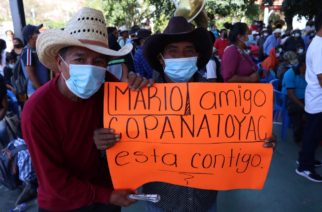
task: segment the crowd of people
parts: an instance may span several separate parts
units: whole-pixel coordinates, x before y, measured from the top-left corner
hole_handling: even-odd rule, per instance
[[[122,138],[111,129],[103,128],[103,93],[102,84],[107,81],[120,81],[127,82],[130,88],[136,90],[141,89],[154,83],[207,82],[269,83],[278,80],[275,90],[287,96],[287,108],[293,131],[294,142],[301,146],[296,173],[314,182],[322,182],[322,177],[315,171],[322,163],[314,157],[318,144],[322,138],[319,128],[322,124],[322,72],[319,68],[322,60],[322,13],[315,18],[315,22],[309,22],[304,30],[295,29],[291,31],[283,30],[281,25],[265,27],[262,22],[256,21],[250,26],[244,23],[225,24],[221,31],[215,28],[209,31],[201,27],[195,27],[182,17],[172,17],[162,33],[152,34],[151,30],[134,26],[129,29],[125,27],[107,27],[102,12],[91,8],[83,8],[61,29],[50,29],[40,33],[42,26],[26,25],[23,30],[23,41],[8,30],[8,41],[0,40],[1,65],[0,70],[0,142],[2,149],[13,141],[26,142],[28,155],[24,156],[30,175],[21,178],[24,182],[24,189],[16,204],[26,201],[38,195],[39,211],[120,211],[120,206],[128,206],[136,201],[127,197],[137,191],[128,190],[114,190],[109,180],[109,173],[103,151],[111,147]],[[159,194],[163,197],[159,203],[146,203],[146,211],[216,211],[216,203],[217,191],[209,191],[161,183],[150,183],[142,186],[142,192]],[[22,131],[8,129],[10,125],[5,117],[9,111],[14,111],[19,118],[22,116]],[[274,141],[266,143],[265,147],[272,148],[275,144],[275,138],[270,138]]]

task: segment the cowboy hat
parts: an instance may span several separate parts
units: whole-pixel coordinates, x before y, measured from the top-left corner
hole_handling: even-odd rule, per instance
[[[194,29],[192,25],[183,17],[179,16],[176,16],[171,18],[168,24],[163,33],[159,34],[155,34],[149,37],[145,42],[143,46],[143,53],[145,57],[153,69],[154,69],[160,72],[163,68],[158,59],[160,54],[168,44],[176,42],[185,41],[190,41],[194,43],[196,49],[199,54],[198,60],[197,64],[198,68],[204,68],[208,62],[211,56],[212,52],[212,45],[208,31],[204,28],[199,27],[199,28]]]
[[[61,49],[66,47],[73,46],[83,47],[104,55],[117,57],[119,56],[123,56],[131,52],[133,46],[131,44],[125,45],[121,50],[115,51],[109,48],[108,43],[108,39],[105,21],[104,17],[102,12],[94,9],[88,8],[82,8],[67,24],[64,29],[58,29],[48,30],[40,34],[37,40],[36,45],[37,53],[40,60],[45,66],[51,69],[56,69],[56,57]]]

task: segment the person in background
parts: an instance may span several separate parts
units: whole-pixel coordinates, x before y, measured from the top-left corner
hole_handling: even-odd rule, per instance
[[[276,75],[277,79],[279,79],[279,83],[278,90],[281,90],[282,86],[282,83],[285,72],[291,68],[298,66],[299,62],[299,59],[296,53],[291,51],[290,51],[283,53],[282,59],[280,63],[278,65]]]
[[[259,46],[258,59],[259,61],[263,61],[266,57],[264,53],[264,49],[263,46],[266,40],[269,35],[269,30],[268,32],[267,28],[265,28],[260,32],[260,36],[257,42],[258,48]]]
[[[287,107],[288,113],[290,118],[290,122],[293,130],[293,139],[295,143],[300,144],[302,138],[304,122],[304,105],[305,105],[304,101],[305,91],[307,84],[305,80],[305,74],[306,68],[305,59],[303,58],[298,65],[289,69],[284,75],[282,83],[282,93],[288,96]]]
[[[129,71],[127,66],[125,62],[125,58],[113,58],[115,59],[110,59],[108,62],[107,71],[111,73],[119,80],[124,82],[127,80]],[[107,30],[108,34],[108,38],[109,48],[116,51],[120,50],[121,48],[118,42],[117,41],[118,32],[116,27],[108,27]]]
[[[5,147],[6,147],[10,140],[9,137],[7,130],[7,126],[5,121],[4,118],[8,109],[8,104],[7,91],[3,76],[0,73],[0,150]]]
[[[7,46],[6,47],[6,43],[5,40],[1,39],[0,40],[0,75],[2,75],[3,77],[4,73],[4,68],[6,65],[6,52],[5,50]]]
[[[305,51],[305,44],[303,39],[301,35],[302,35],[302,31],[297,29],[292,32],[290,37],[287,39],[283,45],[285,51],[291,51],[295,52],[299,54],[303,54]]]
[[[24,45],[23,46],[23,41],[20,39],[15,37],[13,40],[13,46],[14,44],[13,48],[14,47],[12,51],[11,52],[15,54],[16,60],[17,58],[17,57],[21,55]]]
[[[249,31],[247,24],[239,22],[233,25],[231,29],[229,34],[229,38],[231,45],[225,49],[222,61],[221,67],[221,71],[223,78],[225,82],[259,82],[259,77],[256,65],[248,53],[246,43],[248,39]]]
[[[279,46],[281,41],[280,42],[281,33],[282,33],[281,29],[278,28],[273,31],[272,35],[268,36],[264,44],[263,45],[264,53],[267,57],[268,56],[271,49],[276,47]]]
[[[6,39],[5,37],[6,41],[6,47],[7,45],[6,49],[6,52],[10,52],[14,49],[13,48],[14,43],[13,45],[14,34],[12,30],[8,30],[4,33],[6,34]]]
[[[27,79],[28,77],[27,94],[29,98],[38,88],[39,88],[47,82],[49,81],[49,70],[39,61],[38,56],[36,52],[36,43],[39,33],[39,29],[43,26],[42,24],[37,26],[32,25],[28,25],[24,27],[22,33],[23,33],[24,41],[26,44],[25,48],[21,54],[22,68],[26,77]]]
[[[106,160],[94,144],[105,142],[105,149],[112,146],[120,139],[120,135],[114,133],[113,129],[103,128],[103,106],[104,90],[102,84],[106,81],[119,81],[106,71],[107,63],[110,58],[126,55],[132,50],[132,45],[126,45],[117,52],[108,47],[105,18],[102,12],[91,8],[82,8],[67,23],[63,30],[57,29],[47,30],[38,37],[37,44],[37,51],[40,61],[50,69],[59,71],[60,74],[40,88],[26,103],[22,115],[22,129],[25,141],[28,147],[38,180],[38,204],[40,212],[53,211],[93,211],[98,212],[109,211],[120,211],[120,206],[127,206],[135,202],[127,197],[136,191],[130,190],[114,190],[111,183]],[[133,73],[129,75],[128,82],[130,89],[137,90],[150,83]],[[82,17],[93,17],[88,19]]]
[[[146,29],[140,29],[137,33],[137,38],[133,41],[135,41],[137,47],[136,52],[134,56],[134,62],[135,72],[148,79],[152,79],[154,74],[154,71],[144,57],[143,54],[142,50],[145,40],[151,36],[151,31]]]
[[[297,174],[313,182],[322,182],[322,177],[316,172],[315,168],[322,165],[321,161],[315,159],[315,154],[319,143],[322,139],[322,131],[321,129],[322,123],[322,56],[321,52],[322,46],[322,11],[315,18],[315,24],[317,32],[308,49],[306,57],[306,72],[305,77],[307,84],[305,92],[305,101],[306,123],[304,128],[304,132],[302,142],[301,149],[299,153],[298,166],[296,170]]]
[[[228,33],[226,29],[222,29],[220,32],[220,38],[216,39],[215,43],[214,44],[215,49],[216,47],[217,53],[220,59],[222,59],[224,52],[225,49],[228,45],[229,47]]]
[[[120,38],[119,36],[118,42],[121,48],[126,44],[128,43],[129,35],[129,30],[125,27],[127,26],[122,26],[119,28],[119,32]]]

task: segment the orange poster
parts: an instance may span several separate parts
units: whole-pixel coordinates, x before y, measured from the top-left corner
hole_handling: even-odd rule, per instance
[[[262,189],[265,182],[272,156],[272,149],[263,148],[263,141],[272,135],[273,90],[271,84],[189,83],[171,83],[155,84],[149,88],[145,88],[140,91],[132,91],[128,88],[127,83],[105,83],[104,110],[104,128],[114,128],[116,132],[121,134],[121,141],[107,151],[108,162],[115,189],[136,189],[147,182],[165,182],[173,184],[197,188],[215,190],[246,189]]]

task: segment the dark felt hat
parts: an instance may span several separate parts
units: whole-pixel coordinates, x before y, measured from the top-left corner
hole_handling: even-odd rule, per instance
[[[151,35],[145,42],[143,46],[143,53],[145,57],[153,69],[162,72],[163,68],[159,61],[158,56],[164,49],[168,44],[176,42],[186,41],[190,41],[194,43],[196,50],[199,54],[197,65],[199,69],[203,68],[208,62],[211,56],[212,52],[212,45],[210,37],[208,31],[204,28],[198,28],[194,29],[192,25],[183,17],[177,16],[171,18],[168,24],[163,33]]]
[[[136,40],[145,39],[149,37],[150,35],[151,37],[152,32],[149,30],[145,29],[141,29],[136,32],[136,37],[133,39]]]

